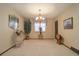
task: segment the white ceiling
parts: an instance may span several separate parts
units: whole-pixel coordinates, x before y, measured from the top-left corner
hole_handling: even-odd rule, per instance
[[[53,18],[60,14],[61,13],[70,6],[73,4],[63,3],[19,3],[13,4],[14,3],[10,4],[9,5],[13,7],[17,12],[26,17],[33,17],[38,15],[39,13],[39,11],[37,10],[41,9],[41,14],[47,17],[52,17]]]

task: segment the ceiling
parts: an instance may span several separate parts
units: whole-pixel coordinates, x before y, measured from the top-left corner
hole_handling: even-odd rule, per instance
[[[39,13],[39,11],[37,10],[41,9],[41,14],[44,16],[53,18],[59,15],[60,14],[70,6],[73,4],[63,3],[15,3],[17,4],[10,3],[12,4],[8,4],[15,9],[18,13],[25,17],[33,17],[38,15]]]

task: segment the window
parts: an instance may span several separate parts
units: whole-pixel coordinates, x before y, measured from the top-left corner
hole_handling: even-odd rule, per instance
[[[15,17],[17,16],[9,15],[9,24],[8,24],[11,29],[16,30],[17,30],[19,22],[19,18]]]
[[[39,18],[35,18],[35,21],[34,26],[35,32],[39,32],[40,31],[39,28],[41,27],[42,28],[42,32],[45,32],[46,30],[46,18],[43,18],[41,23],[39,23],[37,19]]]

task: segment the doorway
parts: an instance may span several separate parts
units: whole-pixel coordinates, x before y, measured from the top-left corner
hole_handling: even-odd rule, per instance
[[[56,39],[56,35],[58,34],[58,21],[59,20],[55,21],[55,37]]]

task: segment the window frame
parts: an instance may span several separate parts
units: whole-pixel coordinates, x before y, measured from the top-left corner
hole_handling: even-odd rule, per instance
[[[46,23],[45,31],[42,31],[44,34],[47,30],[46,31],[47,25],[47,21],[45,16],[45,21],[44,19],[43,23]],[[34,32],[39,33],[37,32],[41,32],[39,31],[35,31],[35,25],[36,21],[37,23],[39,22],[35,20],[35,17],[34,20]]]

